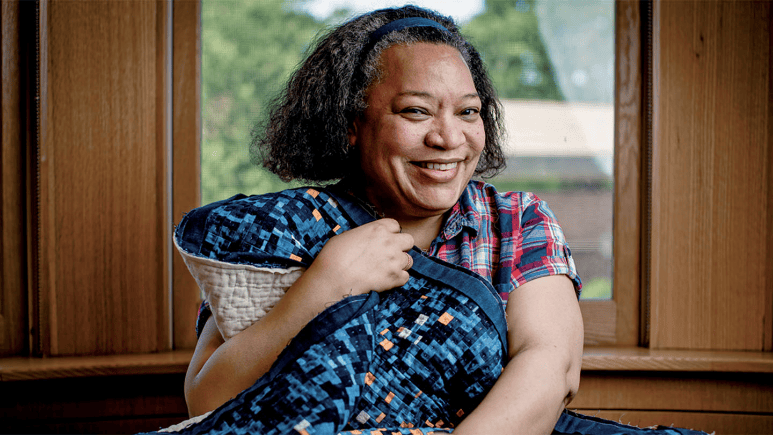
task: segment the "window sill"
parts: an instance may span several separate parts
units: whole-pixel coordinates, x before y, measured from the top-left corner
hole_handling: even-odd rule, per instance
[[[733,351],[677,350],[654,350],[637,347],[586,347],[584,351],[582,371],[659,371],[682,372],[728,372],[751,373],[773,373],[773,352]]]
[[[583,358],[583,371],[632,371],[711,372],[773,373],[773,353],[765,352],[667,350],[652,350],[635,347],[586,347]],[[192,354],[192,349],[160,353],[77,357],[56,357],[46,358],[16,357],[0,358],[0,382],[30,380],[102,376],[115,376],[149,374],[168,374],[185,373]]]
[[[193,352],[192,350],[179,350],[175,351],[149,354],[137,354],[94,356],[53,357],[45,358],[23,357],[14,357],[0,358],[0,382],[7,381],[39,380],[46,379],[103,376],[112,376],[158,374],[170,374],[185,373]]]

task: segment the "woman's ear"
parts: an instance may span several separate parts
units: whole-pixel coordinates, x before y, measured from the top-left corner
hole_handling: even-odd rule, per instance
[[[353,148],[354,147],[356,146],[357,137],[357,133],[359,118],[355,118],[348,129],[347,133],[347,137],[349,142],[349,146]]]

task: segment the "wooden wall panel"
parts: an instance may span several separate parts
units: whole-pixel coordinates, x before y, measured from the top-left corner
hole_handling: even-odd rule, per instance
[[[184,373],[158,375],[104,376],[80,378],[9,382],[2,383],[4,393],[0,398],[0,413],[3,417],[2,433],[62,433],[85,434],[89,433],[130,434],[155,430],[187,419],[187,409],[183,395]]]
[[[22,75],[21,6],[20,1],[2,1],[0,5],[0,38],[2,63],[0,73],[2,88],[0,95],[0,133],[2,137],[2,147],[0,151],[0,355],[8,355],[21,352],[26,346],[27,333],[26,312],[27,283],[26,278],[26,241],[25,232],[26,210],[25,183],[25,125],[22,121],[25,95],[21,86]]]
[[[770,2],[702,2],[664,1],[655,3],[654,79],[655,97],[653,160],[651,274],[651,348],[670,348],[762,350],[770,328],[763,323],[771,289],[765,273],[771,258],[766,257],[769,226],[768,212],[770,193],[769,174],[771,154],[769,105],[770,97]]]
[[[593,409],[623,409],[657,411],[661,410],[773,414],[773,376],[768,373],[691,373],[669,372],[625,372],[583,371],[578,394],[571,403],[570,408]]]
[[[767,165],[768,176],[767,209],[767,242],[766,240],[767,251],[764,255],[764,258],[773,259],[773,29],[769,28],[768,34],[769,40],[768,44],[769,50],[768,63],[769,61],[768,88],[767,131],[768,151],[769,155]],[[765,322],[764,329],[765,333],[764,350],[769,351],[773,351],[773,261],[765,261],[766,288],[765,315]],[[769,10],[769,14],[773,15],[773,11]]]
[[[582,413],[638,426],[645,427],[657,424],[698,429],[719,434],[752,434],[773,433],[773,376],[769,373],[653,372],[639,371],[619,372],[611,371],[583,370],[579,392],[568,408]]]
[[[200,28],[201,2],[185,0],[174,2],[174,23],[173,52],[174,60],[173,127],[174,155],[173,159],[174,187],[174,198],[172,218],[175,224],[179,222],[183,214],[200,205],[200,148],[201,134],[200,85],[201,81],[200,48]],[[174,295],[174,348],[195,348],[196,340],[194,328],[198,306],[201,300],[198,287],[178,253],[174,251],[173,258],[174,279],[173,283]]]
[[[648,427],[657,425],[684,428],[704,431],[708,433],[737,435],[744,434],[766,434],[773,433],[773,415],[765,414],[740,414],[664,411],[609,410],[590,410],[576,410],[580,413],[639,427]]]
[[[616,49],[615,154],[615,197],[613,217],[614,239],[614,281],[613,285],[616,315],[615,342],[619,345],[639,345],[641,266],[641,208],[642,116],[641,14],[639,1],[618,1],[616,5]]]
[[[147,352],[169,349],[168,243],[170,211],[166,205],[170,194],[166,173],[168,168],[170,111],[165,109],[170,97],[169,24],[167,2],[94,2],[88,1],[42,2],[40,14],[41,102],[39,157],[39,238],[37,242],[38,282],[41,324],[39,350],[42,354],[60,355]]]

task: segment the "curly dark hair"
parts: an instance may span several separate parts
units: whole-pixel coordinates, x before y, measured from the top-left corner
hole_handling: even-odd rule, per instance
[[[376,10],[355,18],[334,29],[319,41],[316,47],[291,78],[285,91],[275,100],[265,123],[254,130],[250,149],[254,160],[261,161],[265,167],[285,181],[296,180],[323,182],[340,179],[352,174],[357,164],[347,138],[347,132],[356,117],[366,109],[368,87],[381,75],[380,54],[391,45],[424,42],[448,45],[457,48],[470,69],[473,81],[482,103],[481,113],[486,139],[475,174],[483,176],[493,176],[504,168],[505,161],[501,146],[503,131],[500,103],[477,50],[463,37],[453,20],[429,10],[413,6]],[[406,17],[424,17],[442,24],[449,32],[430,27],[410,27],[389,33],[371,46],[370,33],[387,23]]]

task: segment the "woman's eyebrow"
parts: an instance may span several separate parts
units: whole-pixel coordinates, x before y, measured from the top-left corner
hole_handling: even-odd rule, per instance
[[[421,91],[412,91],[403,91],[398,93],[397,96],[400,97],[407,96],[411,96],[430,99],[437,99],[433,95],[427,92]],[[470,94],[463,95],[460,99],[464,100],[469,99],[480,99],[479,93],[468,93]]]
[[[432,99],[436,98],[434,97],[430,93],[421,91],[412,91],[408,90],[410,91],[403,91],[398,93],[397,96],[399,97],[410,96],[424,98]]]

